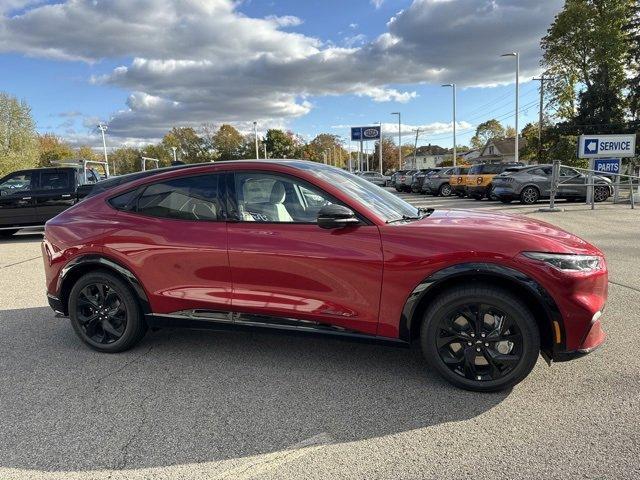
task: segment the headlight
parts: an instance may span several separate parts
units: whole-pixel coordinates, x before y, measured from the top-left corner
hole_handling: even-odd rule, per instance
[[[581,271],[585,272],[599,270],[601,267],[601,258],[597,256],[566,254],[560,254],[537,252],[524,252],[523,255],[529,258],[542,261],[561,271]]]

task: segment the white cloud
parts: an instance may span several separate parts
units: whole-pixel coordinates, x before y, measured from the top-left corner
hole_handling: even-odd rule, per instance
[[[377,9],[379,9],[382,5],[384,2],[384,0],[370,0],[370,3]]]
[[[418,95],[411,87],[417,83],[443,83],[455,81],[460,87],[512,82],[513,63],[498,57],[506,48],[521,51],[522,78],[536,74],[540,57],[539,40],[562,5],[562,0],[456,0],[416,0],[388,22],[386,32],[371,41],[356,36],[343,47],[337,47],[320,39],[282,29],[300,24],[301,19],[291,16],[251,18],[237,11],[239,2],[232,0],[112,0],[107,4],[91,0],[68,0],[49,5],[27,0],[11,0],[15,15],[0,14],[0,52],[16,52],[39,57],[97,62],[104,58],[125,63],[108,74],[95,77],[92,81],[117,86],[131,92],[127,104],[110,119],[110,134],[124,138],[157,138],[173,125],[198,126],[204,122],[281,122],[307,114],[312,109],[311,98],[328,95],[363,95],[375,101],[408,102]]]

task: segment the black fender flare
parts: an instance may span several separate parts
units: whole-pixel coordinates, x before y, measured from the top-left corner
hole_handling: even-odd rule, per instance
[[[505,284],[515,284],[519,290],[527,293],[541,308],[547,318],[552,333],[556,327],[560,329],[561,342],[554,341],[551,353],[557,350],[564,350],[565,340],[564,327],[561,314],[554,300],[544,287],[535,280],[518,270],[508,267],[488,262],[473,262],[458,264],[444,268],[433,273],[418,284],[413,290],[406,300],[402,311],[399,328],[399,338],[406,341],[412,341],[412,332],[417,325],[412,325],[416,310],[422,302],[427,301],[431,293],[436,293],[445,284],[457,279],[482,280],[498,280]]]
[[[99,254],[85,254],[74,258],[65,265],[61,270],[58,279],[56,289],[58,298],[62,303],[64,309],[64,313],[68,315],[67,306],[68,295],[72,287],[72,280],[80,275],[88,269],[102,267],[108,270],[111,270],[119,274],[131,288],[138,299],[144,314],[152,313],[147,295],[141,283],[137,278],[134,273],[114,260]]]

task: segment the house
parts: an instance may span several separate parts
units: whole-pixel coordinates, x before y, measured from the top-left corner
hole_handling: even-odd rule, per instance
[[[414,153],[407,155],[403,158],[403,168],[408,170],[411,169],[420,169],[433,168],[439,166],[443,161],[452,159],[452,153],[451,149],[447,149],[439,146],[428,144],[430,145],[418,147],[414,156]]]
[[[490,139],[481,150],[479,156],[469,160],[473,163],[485,163],[489,162],[496,163],[500,163],[515,162],[515,137],[509,137],[511,138],[497,139]],[[522,152],[522,150],[526,145],[526,139],[521,137],[519,140],[519,151]]]

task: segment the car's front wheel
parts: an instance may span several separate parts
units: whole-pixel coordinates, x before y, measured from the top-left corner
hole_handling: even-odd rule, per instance
[[[610,190],[609,187],[605,186],[596,186],[594,189],[594,198],[595,202],[601,202],[605,201],[609,198],[610,194]]]
[[[75,284],[71,290],[68,303],[69,314],[74,330],[81,340],[94,349],[99,351],[112,353],[119,352],[129,349],[141,340],[145,333],[147,328],[138,303],[130,288],[120,279],[111,273],[104,271],[97,271],[82,276]]]
[[[501,288],[470,284],[454,288],[441,294],[426,311],[421,328],[421,347],[427,361],[432,368],[454,385],[474,391],[495,391],[510,388],[525,378],[536,364],[540,348],[540,337],[536,323],[531,313],[519,299]]]
[[[443,197],[449,197],[452,193],[452,188],[450,184],[448,183],[444,183],[439,189],[439,190],[438,194]]]

